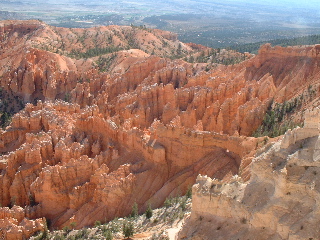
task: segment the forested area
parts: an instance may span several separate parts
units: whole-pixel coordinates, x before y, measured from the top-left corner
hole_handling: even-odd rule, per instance
[[[278,39],[267,41],[238,45],[234,45],[229,47],[229,49],[235,50],[242,53],[246,52],[253,53],[257,53],[261,45],[265,44],[266,43],[271,43],[272,46],[276,46],[276,45],[285,47],[289,46],[308,45],[320,44],[320,35],[310,35],[308,36],[298,37],[290,39]]]

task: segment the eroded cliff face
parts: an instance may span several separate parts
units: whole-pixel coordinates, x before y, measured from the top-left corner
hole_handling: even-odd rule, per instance
[[[3,206],[13,205],[28,206],[28,217],[33,218],[45,217],[51,220],[51,227],[69,226],[72,222],[76,222],[78,228],[93,224],[96,220],[105,221],[110,220],[117,216],[124,216],[130,213],[133,204],[137,202],[141,210],[145,209],[149,201],[155,206],[159,206],[168,195],[181,193],[192,184],[198,172],[219,178],[236,174],[240,164],[241,157],[249,154],[255,144],[255,140],[190,130],[173,125],[168,128],[159,122],[154,122],[150,131],[142,131],[136,128],[126,130],[111,120],[105,119],[96,106],[81,109],[78,105],[61,102],[39,104],[35,106],[28,104],[24,110],[14,116],[10,129],[6,130],[11,133],[14,139],[10,140],[5,134],[1,140],[2,149],[11,147],[15,150],[2,156],[1,163],[2,174],[0,178],[1,186],[1,200]],[[19,140],[15,139],[16,134],[26,138]]]
[[[6,207],[0,209],[0,235],[1,239],[9,239],[9,240],[29,238],[36,232],[40,231],[44,231],[46,227],[46,220],[41,218],[33,220],[29,219],[30,215],[26,213],[26,210],[18,206],[14,206],[10,209]]]
[[[319,160],[319,137],[320,110],[306,112],[305,127],[288,131],[281,140],[273,144],[269,144],[258,152],[251,166],[251,177],[248,182],[244,182],[236,175],[228,184],[205,176],[198,176],[197,182],[193,187],[192,212],[188,223],[179,234],[180,239],[311,239],[316,239],[320,238],[319,226],[319,173],[320,169]]]
[[[36,21],[5,21],[0,24],[1,53],[0,58],[0,83],[3,91],[14,99],[23,99],[24,109],[14,115],[10,126],[0,133],[0,150],[2,154],[0,162],[0,202],[3,207],[21,206],[27,219],[48,219],[52,228],[60,228],[76,223],[76,228],[91,225],[98,220],[104,222],[118,216],[124,216],[130,213],[133,203],[137,203],[141,212],[145,210],[148,202],[154,207],[160,206],[167,196],[182,194],[193,184],[199,173],[220,179],[229,179],[240,171],[243,178],[249,178],[248,167],[257,148],[263,144],[263,139],[249,137],[261,123],[265,113],[273,99],[282,102],[302,93],[312,84],[314,97],[304,104],[315,105],[319,90],[319,75],[317,47],[301,48],[273,48],[266,46],[261,49],[259,55],[249,60],[233,66],[215,65],[209,72],[203,71],[203,65],[187,63],[180,59],[172,60],[162,57],[179,49],[186,54],[194,53],[195,49],[178,41],[175,35],[163,31],[114,26],[89,29],[68,29],[51,27]],[[97,55],[92,54],[97,50],[106,51]],[[20,221],[13,223],[18,227]]]
[[[206,73],[200,65],[187,63],[181,60],[171,60],[149,55],[149,51],[161,48],[164,52],[173,50],[180,42],[167,37],[166,33],[136,28],[111,26],[93,29],[67,29],[50,27],[44,24],[30,21],[23,29],[23,22],[3,21],[2,26],[3,36],[0,74],[3,90],[15,97],[22,97],[25,103],[30,102],[35,104],[37,100],[50,101],[61,99],[74,103],[78,103],[81,107],[96,104],[105,117],[112,117],[116,123],[130,122],[131,127],[149,128],[155,118],[168,125],[178,115],[183,126],[189,129],[200,127],[204,130],[233,135],[242,135],[249,136],[261,123],[263,116],[271,101],[282,102],[297,96],[312,85],[315,97],[319,95],[319,70],[317,65],[318,57],[316,47],[298,48],[285,48],[264,46],[256,57],[237,65],[231,66],[218,65]],[[126,39],[127,35],[139,42],[142,33],[149,42],[152,38],[167,39],[168,43],[163,47],[155,43],[146,50],[142,43],[137,45],[140,49],[120,50],[120,48],[131,48]],[[77,50],[85,53],[93,49],[102,52],[100,57],[89,55],[84,59],[74,60],[72,53]],[[117,46],[113,41],[108,43],[107,36],[121,39]],[[115,48],[112,53],[102,54],[108,46]],[[186,44],[182,49],[186,53],[194,51]],[[54,49],[44,49],[40,43],[46,46],[54,45]],[[108,72],[101,72],[106,66],[108,64]]]

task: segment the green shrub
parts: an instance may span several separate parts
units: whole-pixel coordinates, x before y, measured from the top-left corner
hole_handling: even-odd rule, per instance
[[[95,221],[94,226],[97,227],[101,226],[101,222],[99,221]]]
[[[189,198],[183,197],[182,198],[180,202],[180,207],[182,210],[183,211],[187,210],[186,209],[187,199]]]
[[[77,232],[75,236],[74,234],[75,239],[86,239],[87,237],[87,230],[88,229],[84,228],[82,229],[78,231]]]
[[[106,239],[107,240],[112,240],[113,239],[113,235],[111,230],[109,229],[107,229],[103,234]]]
[[[168,197],[167,197],[164,203],[164,206],[167,208],[171,207],[173,203],[172,202],[172,198]]]
[[[132,207],[132,211],[131,212],[130,217],[133,217],[134,218],[138,216],[138,206],[136,202],[135,202]]]
[[[119,232],[121,227],[121,225],[118,219],[119,218],[115,218],[115,219],[108,223],[108,227],[111,231],[113,233]]]
[[[70,225],[71,229],[75,229],[75,228],[77,224],[76,222],[71,222]]]
[[[70,228],[68,226],[64,226],[63,229],[64,232],[66,233],[70,232]]]
[[[282,103],[274,103],[276,104],[271,103],[268,110],[266,112],[262,122],[260,126],[253,134],[254,137],[259,137],[263,136],[276,137],[281,135],[285,133],[288,129],[292,129],[299,125],[291,120],[290,116],[297,110],[301,109],[302,103],[301,97],[297,97],[289,101],[286,101]],[[264,143],[266,143],[265,140],[264,138]],[[301,96],[303,97],[303,93]]]
[[[64,101],[66,102],[70,102],[71,100],[71,96],[69,92],[68,91],[65,95]]]
[[[187,191],[186,196],[188,198],[192,198],[192,187],[189,187]]]
[[[153,213],[153,211],[150,204],[149,204],[147,209],[145,213],[147,219],[150,219],[152,217]]]
[[[134,232],[134,227],[132,222],[126,221],[123,223],[123,227],[122,229],[124,237],[128,238],[133,236]]]

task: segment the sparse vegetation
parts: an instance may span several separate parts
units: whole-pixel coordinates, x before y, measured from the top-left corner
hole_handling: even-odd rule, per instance
[[[279,103],[271,104],[264,117],[261,126],[254,132],[253,136],[256,137],[264,136],[275,137],[284,134],[288,129],[292,129],[301,124],[293,122],[290,117],[296,110],[300,109],[302,105],[303,97],[298,97],[290,101],[286,101],[283,103]],[[266,144],[266,137],[264,141]]]
[[[112,240],[113,239],[113,235],[111,230],[110,229],[106,229],[103,234],[103,235],[106,239],[107,240]]]
[[[7,112],[3,112],[1,115],[0,119],[1,123],[1,127],[4,128],[8,126],[11,122],[12,115],[11,114]]]
[[[3,128],[7,127],[11,122],[12,116],[19,111],[24,107],[24,102],[22,98],[18,96],[12,95],[12,93],[10,93],[1,88],[0,89],[0,126]]]
[[[215,63],[219,64],[228,65],[233,65],[241,62],[247,59],[249,55],[247,55],[233,51],[234,50],[229,50],[217,48],[218,49],[211,49],[204,51],[197,55],[195,57],[191,55],[188,59],[184,59],[192,63],[194,62],[215,64]]]
[[[116,54],[110,54],[112,55],[104,56],[100,56],[96,62],[97,66],[98,65],[100,73],[101,72],[105,72],[109,70],[111,65],[112,65],[113,62],[116,57]]]
[[[186,197],[190,199],[192,198],[192,186],[189,186],[186,194]]]
[[[149,219],[152,217],[153,212],[150,204],[149,204],[147,209],[145,213],[146,218]]]
[[[36,233],[34,239],[35,240],[44,240],[49,239],[49,233],[48,228],[46,222],[44,224],[44,231]]]
[[[171,225],[176,221],[180,221],[186,213],[190,212],[190,207],[191,199],[187,195],[180,197],[170,197],[166,199],[167,205],[161,208],[152,210],[150,205],[148,206],[152,211],[152,215],[149,219],[147,216],[148,208],[145,214],[132,217],[132,212],[128,218],[116,218],[108,223],[102,224],[98,221],[95,222],[95,226],[92,228],[85,228],[78,230],[72,229],[72,226],[65,226],[62,230],[49,232],[46,233],[46,238],[39,238],[44,234],[38,233],[30,239],[56,239],[54,240],[63,239],[103,239],[110,240],[115,237],[119,238],[123,237],[128,238],[132,237],[136,233],[144,232],[149,228],[155,225],[163,226],[163,224]],[[165,240],[169,238],[161,231],[152,235],[152,239],[160,239]],[[134,213],[136,213],[137,204],[134,204],[132,208]]]
[[[120,47],[114,46],[107,46],[109,47],[101,48],[97,48],[99,47],[88,49],[87,51],[83,52],[80,50],[72,50],[68,56],[78,59],[85,58],[89,58],[97,56],[100,56],[105,54],[114,53],[125,49]]]
[[[71,229],[76,229],[74,228],[78,225],[77,224],[76,222],[71,222],[70,225]]]
[[[66,102],[70,102],[71,100],[71,95],[68,91],[65,95],[64,101]]]
[[[63,229],[64,233],[66,234],[70,232],[70,230],[69,226],[64,226]]]
[[[169,240],[169,237],[165,235],[163,234],[165,233],[160,233],[158,234],[154,233],[150,239],[151,240]]]
[[[319,44],[320,42],[320,35],[308,35],[310,36],[305,36],[293,38],[277,39],[252,43],[233,45],[228,48],[244,53],[245,52],[257,53],[261,45],[268,43],[270,43],[274,46],[280,46],[284,47],[291,46],[308,45]]]
[[[134,218],[138,216],[138,206],[136,202],[135,202],[132,207],[132,210],[130,215],[133,219]]]
[[[125,221],[123,224],[122,231],[125,238],[128,238],[133,236],[134,232],[134,226],[132,222],[130,221]]]
[[[95,221],[95,222],[94,226],[97,227],[101,226],[101,222],[99,221]]]

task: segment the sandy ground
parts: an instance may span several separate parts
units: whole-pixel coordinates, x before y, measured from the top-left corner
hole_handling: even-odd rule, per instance
[[[167,231],[167,234],[169,238],[169,240],[176,240],[177,238],[178,233],[182,227],[185,221],[185,219],[184,219],[178,223],[177,227],[171,228],[170,227]]]

